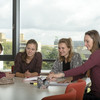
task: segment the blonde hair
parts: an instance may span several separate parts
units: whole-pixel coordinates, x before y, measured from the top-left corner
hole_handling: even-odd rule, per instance
[[[72,58],[73,54],[72,41],[72,39],[70,38],[63,38],[59,40],[58,44],[63,43],[65,43],[68,48],[70,48],[69,55],[67,58],[67,61],[70,62]],[[64,56],[60,56],[60,53],[59,55],[59,59],[60,61],[64,61],[65,59],[65,57]]]

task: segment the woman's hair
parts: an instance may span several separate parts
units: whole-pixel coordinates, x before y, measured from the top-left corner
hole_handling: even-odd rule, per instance
[[[90,50],[92,53],[96,50],[100,48],[100,37],[98,31],[94,30],[91,30],[87,32],[86,31],[85,35],[89,35],[93,40],[93,46],[91,50]]]
[[[0,50],[3,51],[3,48],[1,42],[0,45]]]
[[[59,40],[58,44],[63,43],[65,43],[68,48],[70,48],[69,55],[67,59],[68,62],[70,62],[73,55],[72,40],[71,38],[63,38]],[[64,61],[65,59],[65,57],[64,56],[60,56],[60,53],[59,56],[60,61]]]
[[[32,39],[28,40],[28,42],[26,43],[26,48],[27,46],[29,44],[35,44],[36,46],[36,51],[38,48],[38,43],[33,39]],[[23,62],[27,62],[26,61],[27,56],[26,49],[25,47],[25,51],[23,52],[21,57]]]

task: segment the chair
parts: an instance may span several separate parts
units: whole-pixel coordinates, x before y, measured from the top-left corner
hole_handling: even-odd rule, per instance
[[[66,94],[55,95],[42,98],[42,100],[76,100],[76,90],[74,88],[70,88],[69,90],[64,93]]]
[[[14,65],[12,65],[11,67],[11,71],[13,74],[14,70]]]
[[[79,79],[76,83],[72,83],[67,86],[66,91],[66,92],[69,91],[70,88],[74,88],[76,91],[76,100],[83,100],[83,96],[85,91],[86,84],[85,80]]]

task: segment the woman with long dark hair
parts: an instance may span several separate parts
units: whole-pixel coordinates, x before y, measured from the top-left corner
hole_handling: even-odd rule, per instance
[[[33,39],[31,39],[27,42],[26,47],[24,52],[19,52],[16,57],[15,60],[14,72],[17,78],[18,77],[29,77],[38,76],[40,74],[42,65],[42,56],[40,52],[37,52],[38,46],[37,42]]]

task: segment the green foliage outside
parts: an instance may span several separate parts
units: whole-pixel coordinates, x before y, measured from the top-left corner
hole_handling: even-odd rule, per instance
[[[41,51],[43,59],[54,60],[57,58],[58,54],[58,49],[56,45],[54,46],[44,45],[46,46],[42,46]],[[3,52],[4,50],[4,55],[11,55],[12,53],[12,42],[6,42],[2,43],[2,44],[4,48],[4,49]],[[51,68],[53,65],[54,61],[43,61],[42,65],[42,69],[45,70],[51,70]],[[10,69],[13,64],[14,66],[14,61],[4,61],[4,69]],[[81,54],[82,59],[86,59],[86,58],[84,54]]]
[[[6,42],[2,43],[2,45],[4,48],[3,53],[4,51],[4,55],[11,55],[12,53],[12,42]],[[11,69],[11,66],[15,64],[14,63],[13,61],[5,61],[4,62],[3,61],[4,65],[3,69],[5,70],[6,69]]]
[[[11,55],[12,53],[12,42],[4,42],[3,44],[2,42],[2,47],[3,45],[4,49],[3,52],[4,50],[4,55]]]
[[[42,46],[41,51],[43,59],[54,60],[57,58],[58,52],[56,48],[56,47]],[[53,62],[48,62],[44,61],[42,64],[42,69],[45,70],[51,70],[52,65],[53,67]]]

